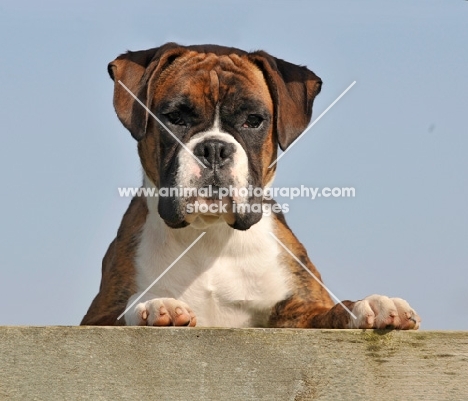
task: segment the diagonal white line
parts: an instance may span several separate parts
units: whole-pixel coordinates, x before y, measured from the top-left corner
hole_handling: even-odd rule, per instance
[[[140,296],[135,299],[116,320],[120,320],[130,308],[134,306],[156,283],[183,257],[205,234],[207,232],[202,232],[191,244],[191,245],[187,248],[158,276],[146,289],[146,290],[141,293]]]
[[[350,84],[346,90],[342,92],[342,94],[326,109],[304,130],[298,138],[292,142],[289,146],[281,155],[277,157],[277,159],[270,164],[268,168],[270,168],[274,165],[293,147],[307,132],[310,129],[333,107],[355,84],[357,82],[355,81],[351,84]]]
[[[206,167],[203,162],[200,161],[187,146],[176,137],[169,129],[155,114],[150,111],[144,103],[133,94],[125,84],[124,85],[120,79],[118,82],[136,101],[155,119],[173,138],[199,163],[203,168],[207,168]]]
[[[283,243],[271,232],[270,233],[270,234],[293,258],[322,286],[340,305],[355,319],[357,319],[357,317],[341,302],[339,298],[334,295],[331,290],[327,287],[301,262]]]

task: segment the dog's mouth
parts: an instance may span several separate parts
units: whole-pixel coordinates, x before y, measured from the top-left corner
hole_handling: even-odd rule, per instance
[[[186,200],[185,205],[185,221],[197,228],[202,228],[213,224],[226,222],[224,223],[231,225],[235,223],[235,203],[231,196],[225,195],[226,191],[225,188],[215,185],[210,185],[201,188],[199,195]]]
[[[249,228],[260,220],[262,216],[262,199],[254,196],[249,196],[247,188],[239,188],[231,186],[205,185],[189,196],[177,196],[166,198],[161,198],[159,204],[159,212],[164,221],[172,228],[180,228],[190,225],[195,228],[204,229],[215,224],[227,224],[235,229],[244,230]]]

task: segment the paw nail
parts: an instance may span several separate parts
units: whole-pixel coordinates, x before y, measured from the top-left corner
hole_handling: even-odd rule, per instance
[[[181,308],[179,307],[178,306],[175,310],[176,315],[181,315],[183,312]]]

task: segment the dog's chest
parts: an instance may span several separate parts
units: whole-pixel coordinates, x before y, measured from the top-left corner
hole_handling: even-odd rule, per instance
[[[219,225],[209,228],[201,239],[172,267],[167,271],[149,291],[155,298],[166,297],[176,298],[187,303],[195,311],[198,326],[217,326],[242,327],[266,325],[271,309],[279,301],[286,298],[290,288],[288,271],[280,263],[280,253],[276,243],[269,233],[271,229],[271,220],[264,218],[249,230],[244,232],[233,230],[226,225]],[[143,291],[173,263],[203,231],[190,228],[175,230],[170,229],[156,221],[147,220],[141,235],[136,261],[138,292]]]

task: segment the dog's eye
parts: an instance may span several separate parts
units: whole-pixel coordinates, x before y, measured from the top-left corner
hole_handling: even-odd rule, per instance
[[[242,127],[245,128],[258,128],[261,124],[263,122],[263,118],[261,116],[252,114],[248,116],[246,120],[243,124]]]
[[[165,115],[172,124],[177,125],[185,125],[185,122],[181,115],[181,113],[177,111],[175,111],[165,114]]]

